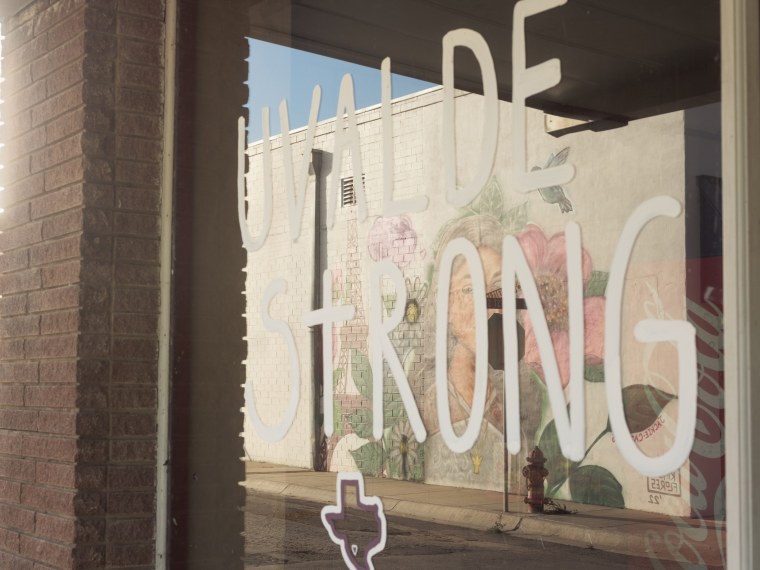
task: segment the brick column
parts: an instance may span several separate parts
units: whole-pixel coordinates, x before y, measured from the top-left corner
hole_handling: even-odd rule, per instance
[[[157,328],[159,289],[159,222],[163,92],[163,2],[159,0],[37,0],[4,22],[6,82],[3,86],[6,118],[2,205],[6,211],[0,215],[0,467],[0,568],[24,569],[61,568],[153,568],[155,527]]]

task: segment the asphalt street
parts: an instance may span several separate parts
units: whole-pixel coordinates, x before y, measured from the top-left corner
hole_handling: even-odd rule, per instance
[[[499,531],[497,521],[491,531],[478,531],[392,516],[387,516],[388,527],[386,548],[371,559],[378,570],[411,568],[415,570],[458,568],[497,568],[585,570],[648,569],[660,570],[682,568],[675,563],[653,561],[646,558],[626,556],[593,549],[556,544],[536,539],[521,538]],[[287,499],[249,491],[245,512],[246,568],[272,569],[279,568],[339,569],[345,567],[339,547],[331,541],[320,517],[322,505],[295,499]],[[340,530],[348,532],[356,544],[366,544],[374,535],[374,517],[352,509]]]

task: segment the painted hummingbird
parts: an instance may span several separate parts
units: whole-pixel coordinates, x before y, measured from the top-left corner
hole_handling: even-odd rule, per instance
[[[544,201],[550,204],[557,204],[563,214],[573,210],[572,204],[566,195],[561,185],[555,185],[543,188],[539,188],[539,193]],[[565,147],[555,155],[551,152],[543,168],[545,169],[561,165],[566,162],[570,149],[569,147]],[[542,170],[541,166],[534,166],[531,171]]]

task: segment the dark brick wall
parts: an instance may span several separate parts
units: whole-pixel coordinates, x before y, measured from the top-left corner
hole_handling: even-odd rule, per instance
[[[4,22],[4,85],[5,149],[0,221],[0,500],[0,568],[153,568],[155,527],[157,332],[159,300],[159,220],[162,140],[164,3],[160,0],[38,0]]]

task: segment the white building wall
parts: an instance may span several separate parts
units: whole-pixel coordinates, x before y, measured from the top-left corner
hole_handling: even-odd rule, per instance
[[[357,220],[357,207],[341,208],[338,196],[334,227],[327,228],[322,261],[333,273],[335,304],[350,303],[358,306],[355,320],[335,328],[334,367],[340,371],[336,379],[336,435],[330,442],[329,466],[333,470],[377,468],[361,450],[373,443],[366,417],[356,411],[372,406],[367,397],[365,372],[369,338],[368,322],[370,265],[378,249],[378,236],[396,236],[379,244],[403,272],[411,296],[418,295],[422,308],[426,301],[421,291],[429,280],[442,226],[468,213],[446,203],[442,179],[442,90],[435,89],[393,102],[394,195],[399,198],[422,193],[430,200],[424,213],[408,214],[405,220],[382,220],[382,129],[379,106],[357,113],[367,205],[367,220]],[[562,213],[556,204],[547,204],[537,192],[522,195],[513,188],[511,106],[503,102],[499,107],[499,140],[492,181],[500,190],[502,212],[514,211],[520,226],[537,223],[547,237],[563,231],[569,219],[581,224],[583,243],[595,270],[608,272],[622,226],[637,206],[650,197],[669,194],[684,203],[685,156],[683,112],[633,122],[624,128],[600,133],[582,132],[557,139],[545,133],[543,113],[528,111],[528,164],[543,166],[549,154],[570,146],[569,162],[576,164],[576,178],[564,188],[573,205],[573,213]],[[263,331],[257,309],[265,286],[274,278],[286,278],[289,292],[272,303],[272,317],[287,321],[295,336],[301,365],[300,403],[296,420],[282,443],[267,444],[246,424],[245,441],[247,454],[253,459],[311,467],[314,431],[310,332],[300,319],[310,307],[315,263],[313,252],[314,176],[310,177],[300,240],[290,241],[284,195],[281,138],[273,137],[274,218],[268,241],[261,251],[250,254],[247,279],[249,356],[247,361],[256,407],[267,424],[281,419],[289,398],[288,359],[282,338]],[[651,384],[672,395],[678,395],[675,351],[664,345],[640,345],[633,340],[632,329],[637,321],[649,317],[677,319],[685,318],[684,216],[676,220],[657,220],[649,224],[639,239],[627,274],[623,315],[623,385]],[[688,515],[689,470],[687,464],[680,470],[681,494],[661,496],[655,505],[648,490],[652,483],[626,465],[608,433],[590,451],[583,465],[596,465],[615,475],[627,507]],[[482,97],[459,92],[457,99],[456,147],[459,183],[469,180],[480,159],[482,131]],[[428,340],[421,327],[405,324],[392,336],[422,410],[431,379],[419,375]],[[318,124],[314,147],[326,151],[321,184],[329,192],[337,192],[340,178],[358,175],[347,151],[339,173],[333,152],[335,119]],[[677,424],[677,398],[665,404],[656,431],[639,442],[643,451],[659,455],[671,445]],[[587,445],[603,432],[607,417],[604,383],[586,382]],[[501,490],[502,481],[485,477],[461,479],[426,462],[424,481]],[[250,146],[252,204],[261,204],[262,180],[261,143]],[[388,428],[380,446],[386,455],[379,473],[394,477],[386,463],[394,435]],[[296,166],[304,150],[305,128],[294,133]],[[396,294],[386,281],[383,288],[386,317]],[[552,417],[544,409],[538,426],[539,432]],[[569,481],[559,491],[570,498]],[[393,390],[391,380],[386,380],[386,392]],[[504,467],[494,462],[492,473]],[[260,227],[254,214],[252,229]]]

